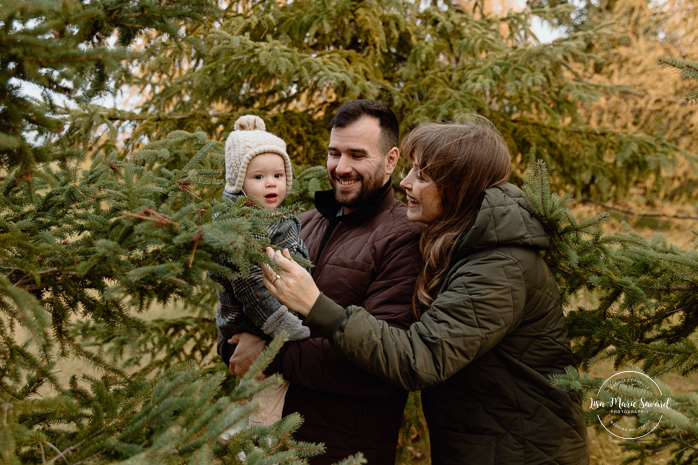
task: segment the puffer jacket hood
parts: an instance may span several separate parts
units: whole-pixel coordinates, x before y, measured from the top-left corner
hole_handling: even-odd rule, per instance
[[[468,253],[477,250],[499,246],[514,245],[522,245],[531,246],[538,249],[549,249],[549,240],[542,225],[533,215],[530,210],[530,205],[524,193],[517,187],[509,183],[504,183],[486,190],[480,210],[471,228],[462,239],[459,245],[459,249],[464,252],[469,249]]]

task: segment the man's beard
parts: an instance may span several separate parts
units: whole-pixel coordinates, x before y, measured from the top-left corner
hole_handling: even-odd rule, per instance
[[[337,188],[338,179],[343,179],[335,177],[337,175],[332,175],[332,185],[335,195],[335,199],[340,206],[351,209],[357,209],[362,207],[374,196],[381,190],[384,184],[382,181],[380,174],[382,171],[382,166],[379,165],[374,173],[371,174],[368,178],[364,177],[360,177],[361,189],[355,196],[348,198],[341,195],[341,192]],[[352,178],[344,178],[348,179]]]

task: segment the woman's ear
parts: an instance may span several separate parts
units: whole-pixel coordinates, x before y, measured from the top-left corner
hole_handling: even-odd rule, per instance
[[[385,156],[385,175],[390,176],[396,168],[399,157],[399,150],[397,147],[393,147]]]

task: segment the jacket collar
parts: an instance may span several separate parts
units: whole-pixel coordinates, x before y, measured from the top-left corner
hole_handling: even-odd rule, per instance
[[[224,190],[222,194],[223,197],[227,198],[235,203],[243,194],[242,193],[232,194]]]
[[[339,221],[360,221],[376,214],[376,212],[381,211],[389,206],[394,199],[392,184],[391,180],[388,180],[385,185],[360,208],[348,214],[337,215],[341,207],[335,198],[334,190],[316,191],[314,201],[316,209],[327,219],[332,222]]]

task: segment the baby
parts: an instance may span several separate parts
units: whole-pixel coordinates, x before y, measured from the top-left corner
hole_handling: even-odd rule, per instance
[[[255,197],[264,208],[275,209],[280,205],[292,187],[292,169],[285,142],[265,130],[265,124],[261,118],[246,114],[237,120],[225,146],[226,182],[223,196],[235,202],[242,196]],[[257,264],[252,264],[248,276],[232,278],[218,275],[210,276],[222,285],[224,290],[218,292],[219,304],[216,317],[219,345],[224,344],[235,334],[247,332],[263,337],[275,336],[284,330],[292,341],[308,338],[310,334],[309,329],[303,325],[295,313],[290,311],[268,292],[263,283],[261,267]],[[285,394],[290,383],[286,382],[280,388],[266,390],[253,396],[261,405],[261,412],[250,416],[249,425],[269,425],[281,419]],[[300,221],[294,217],[269,228],[269,238],[272,245],[282,244],[297,256],[309,259],[308,251],[300,236]],[[237,272],[238,267],[225,256],[221,259],[225,265]],[[220,437],[226,441],[236,430],[228,430]]]

